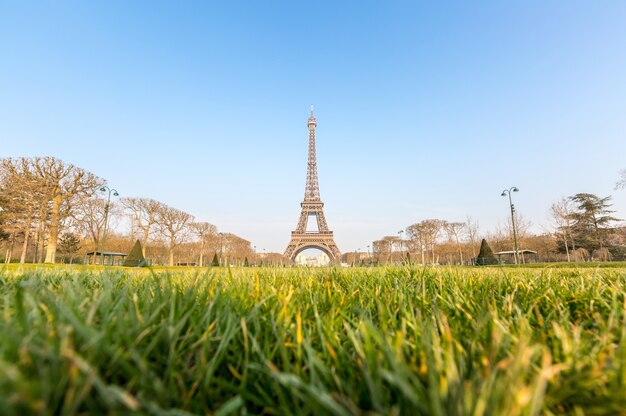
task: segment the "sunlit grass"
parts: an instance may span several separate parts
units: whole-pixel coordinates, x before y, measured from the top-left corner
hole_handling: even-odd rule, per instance
[[[0,272],[0,414],[140,412],[148,414],[171,414],[176,409],[191,413],[246,414],[507,414],[626,414],[626,330],[625,311],[626,269],[617,268],[431,268],[409,267],[330,269],[241,268],[237,269],[106,269],[90,266],[47,268],[11,266]]]

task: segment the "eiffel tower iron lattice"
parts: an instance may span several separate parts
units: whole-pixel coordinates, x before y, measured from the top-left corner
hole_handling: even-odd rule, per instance
[[[311,114],[308,120],[309,139],[307,173],[304,199],[301,205],[301,214],[295,231],[291,232],[291,239],[284,253],[285,257],[293,261],[298,254],[305,249],[314,248],[318,249],[327,254],[332,261],[339,261],[341,254],[334,240],[333,233],[328,227],[323,210],[324,203],[321,200],[318,180],[316,156],[315,129],[317,124],[311,107]],[[312,216],[316,216],[317,227],[317,231],[307,231],[308,220]]]

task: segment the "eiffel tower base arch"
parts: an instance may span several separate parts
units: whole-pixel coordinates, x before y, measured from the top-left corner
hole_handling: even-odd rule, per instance
[[[292,232],[292,238],[283,255],[292,262],[294,262],[297,255],[301,252],[307,249],[317,249],[327,254],[332,264],[340,261],[341,255],[332,235],[332,232],[304,234],[295,232]]]

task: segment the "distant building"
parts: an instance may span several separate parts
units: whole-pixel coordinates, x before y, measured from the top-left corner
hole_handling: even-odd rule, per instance
[[[295,257],[295,263],[300,266],[313,267],[321,267],[326,266],[330,263],[330,259],[328,255],[323,252],[316,257],[308,257],[302,252]]]
[[[124,259],[129,255],[127,253],[109,252],[91,251],[86,253],[85,264],[93,264],[93,256],[96,256],[96,261],[94,264],[112,265],[110,266],[116,265],[120,266],[124,263]]]
[[[518,249],[519,264],[532,263],[537,263],[537,251],[530,250],[526,249]],[[494,253],[497,257],[500,264],[511,264],[515,263],[515,253],[514,249],[509,251],[502,251]]]

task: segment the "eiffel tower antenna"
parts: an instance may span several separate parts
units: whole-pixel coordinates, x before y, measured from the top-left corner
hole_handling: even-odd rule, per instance
[[[315,248],[320,250],[327,254],[332,261],[339,261],[341,254],[334,240],[333,232],[329,230],[324,214],[323,209],[324,204],[321,200],[320,195],[317,171],[315,130],[317,125],[316,119],[313,114],[313,107],[311,104],[311,114],[307,122],[309,133],[307,174],[306,179],[304,200],[301,204],[301,212],[299,221],[295,231],[292,231],[291,240],[283,255],[293,261],[298,254],[302,251],[309,248]],[[307,232],[307,226],[310,216],[315,216],[317,223],[317,231],[311,231]]]

